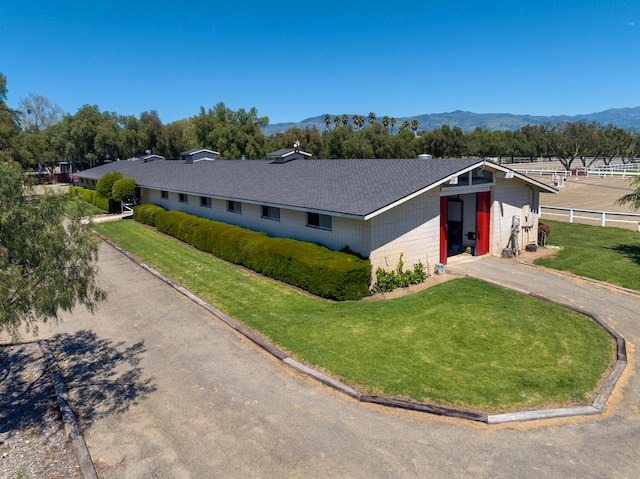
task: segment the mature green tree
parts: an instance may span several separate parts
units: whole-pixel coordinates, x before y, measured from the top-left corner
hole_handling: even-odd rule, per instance
[[[126,202],[131,201],[135,198],[136,190],[136,182],[135,178],[126,177],[128,178],[121,178],[117,180],[113,183],[112,192],[112,197],[114,201],[121,202]]]
[[[336,128],[340,125],[341,121],[341,116],[335,116],[333,120],[334,126],[334,128]]]
[[[393,144],[393,139],[383,124],[375,122],[362,130],[361,134],[371,146],[373,150],[373,158],[393,158],[394,151]]]
[[[389,121],[390,127],[391,125],[391,132],[393,135],[393,130],[396,124],[396,119],[393,117],[391,117]]]
[[[220,156],[224,159],[239,159],[243,157],[250,159],[266,158],[267,139],[260,129],[269,123],[268,117],[258,117],[257,110],[254,106],[248,111],[241,109],[234,111],[226,107],[221,101],[214,108],[207,111],[201,106],[200,114],[192,118],[196,138],[200,146],[214,149],[220,152]]]
[[[113,199],[113,187],[115,182],[123,178],[123,174],[117,171],[114,171],[103,174],[96,184],[96,191],[97,195],[103,198],[109,198]]]
[[[140,125],[140,130],[142,137],[143,150],[145,151],[149,150],[155,153],[159,144],[162,132],[163,126],[156,110],[152,110],[147,112],[142,112],[139,119]]]
[[[19,339],[22,330],[37,332],[37,323],[58,319],[60,311],[71,311],[80,302],[93,312],[98,302],[106,297],[105,292],[100,289],[96,280],[97,240],[89,229],[81,224],[80,208],[75,209],[66,227],[63,223],[62,195],[36,195],[30,190],[23,187],[24,178],[17,165],[2,161],[0,165],[0,331],[9,333],[14,340]]]
[[[187,119],[183,119],[164,126],[162,132],[157,150],[158,154],[170,159],[175,159],[180,157],[180,153],[196,147],[198,143],[195,137],[194,130],[191,121]]]
[[[323,136],[326,147],[326,158],[331,159],[342,159],[347,158],[346,147],[347,143],[355,133],[349,126],[338,126],[329,132],[325,132]]]
[[[6,77],[0,72],[0,161],[18,160],[16,152],[15,143],[18,139],[19,129],[16,112],[8,108],[5,102],[7,93]]]
[[[64,113],[61,107],[53,103],[46,97],[38,94],[30,93],[28,97],[20,99],[18,109],[19,120],[23,130],[34,133],[39,132],[52,125],[62,120]]]
[[[347,114],[342,114],[341,119],[341,123],[342,121],[343,126],[347,126],[349,121],[349,115]]]
[[[377,117],[375,113],[376,112],[370,112],[368,116],[368,121],[371,126],[374,122],[376,122]]]
[[[567,171],[571,170],[573,162],[578,158],[582,159],[583,164],[585,164],[585,154],[592,143],[591,128],[586,122],[582,121],[576,122],[568,122],[555,125],[548,124],[544,125],[543,134],[549,153],[556,157]]]
[[[392,153],[389,157],[398,159],[409,158],[416,158],[417,156],[415,146],[415,141],[414,134],[407,129],[403,129],[392,137]]]

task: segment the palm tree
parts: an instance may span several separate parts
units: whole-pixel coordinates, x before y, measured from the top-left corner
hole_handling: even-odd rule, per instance
[[[341,119],[341,117],[339,116],[335,116],[333,121],[334,125],[335,129],[336,128],[340,125]]]
[[[393,133],[393,128],[395,127],[396,123],[396,119],[393,117],[392,116],[390,120],[391,130],[392,135]]]
[[[412,124],[408,121],[410,120],[403,120],[403,121],[401,125],[401,129],[409,129],[411,125]]]
[[[329,131],[332,120],[332,118],[331,114],[326,113],[324,117],[324,122],[326,126],[326,129]]]
[[[417,137],[417,131],[419,128],[419,122],[417,119],[413,119],[411,122],[410,127],[416,137]]]
[[[347,114],[343,114],[341,118],[343,125],[346,126],[348,124],[349,120],[349,116]]]
[[[368,121],[370,125],[374,123],[375,122],[377,117],[375,113],[374,112],[370,112],[368,116]]]
[[[386,115],[382,117],[382,123],[386,131],[387,130],[388,132],[389,121],[390,123],[390,117]]]

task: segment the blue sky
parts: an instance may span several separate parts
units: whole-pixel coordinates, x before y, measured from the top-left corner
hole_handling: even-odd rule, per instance
[[[542,115],[590,113],[615,108],[640,106],[640,1],[507,1],[369,2],[234,1],[80,1],[0,0],[0,71],[7,77],[8,103],[11,108],[30,93],[42,94],[71,114],[84,104],[98,105],[101,110],[136,116],[144,111],[157,110],[164,124],[189,117],[222,101],[231,109],[255,107],[273,123],[301,120],[322,114],[376,114],[398,117],[463,110],[484,113],[499,112]]]

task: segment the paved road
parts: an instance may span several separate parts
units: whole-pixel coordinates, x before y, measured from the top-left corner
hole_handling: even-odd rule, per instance
[[[637,449],[640,436],[640,384],[636,375],[631,377],[615,407],[609,407],[603,416],[511,425],[491,426],[363,405],[293,373],[248,343],[194,304],[106,245],[100,246],[100,281],[110,296],[93,318],[80,307],[52,332],[69,334],[56,344],[70,393],[80,414],[86,441],[101,478],[268,478],[326,478],[578,477],[637,478],[640,462]],[[633,344],[640,337],[639,298],[612,292],[584,283],[577,283],[540,271],[492,257],[450,267],[550,290],[577,305],[593,306],[593,297],[601,315]]]

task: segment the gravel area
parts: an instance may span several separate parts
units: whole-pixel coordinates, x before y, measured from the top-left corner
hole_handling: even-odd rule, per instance
[[[67,436],[60,412],[52,380],[43,351],[38,343],[0,347],[0,479],[28,478],[67,479],[82,478],[75,452]]]

